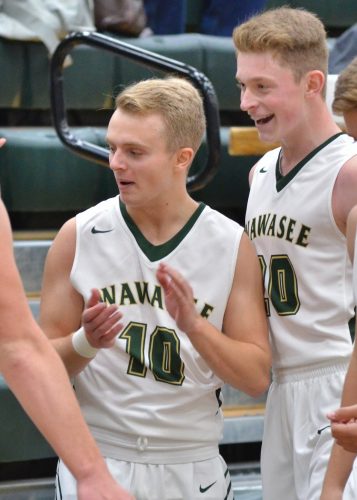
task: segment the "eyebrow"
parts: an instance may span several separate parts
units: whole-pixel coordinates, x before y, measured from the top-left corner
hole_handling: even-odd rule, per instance
[[[256,76],[258,77],[253,77],[248,79],[248,81],[253,82],[264,80],[270,81],[269,80],[271,79],[265,76]],[[242,81],[241,79],[236,77],[236,81],[239,83],[242,83]]]
[[[146,148],[148,147],[144,144],[139,142],[131,142],[129,141],[124,143],[120,145],[123,147],[129,147],[142,148]],[[108,135],[105,139],[105,141],[108,146],[115,145],[115,142],[109,140]]]

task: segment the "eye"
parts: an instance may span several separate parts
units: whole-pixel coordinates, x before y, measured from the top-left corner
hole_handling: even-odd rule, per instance
[[[138,157],[142,155],[143,154],[141,150],[135,149],[131,149],[130,151],[129,149],[129,154],[134,157]]]
[[[267,86],[265,84],[261,83],[257,85],[258,90],[263,90],[263,91],[267,89]]]

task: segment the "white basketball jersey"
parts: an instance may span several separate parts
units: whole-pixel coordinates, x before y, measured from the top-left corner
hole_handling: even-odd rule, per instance
[[[104,302],[118,304],[123,314],[124,329],[119,335],[113,348],[101,350],[74,382],[76,392],[86,419],[104,455],[114,458],[145,463],[172,463],[189,462],[211,458],[217,455],[223,425],[221,408],[220,389],[223,384],[215,375],[165,309],[164,294],[156,278],[157,265],[162,260],[181,272],[192,286],[198,311],[220,330],[232,284],[240,239],[244,228],[202,203],[180,232],[165,244],[155,246],[148,242],[127,213],[124,205],[115,197],[77,215],[77,244],[71,279],[74,286],[86,301],[93,287],[100,289]]]
[[[332,193],[336,178],[341,168],[348,159],[357,154],[357,148],[346,134],[337,134],[317,148],[283,178],[278,169],[279,148],[269,152],[260,159],[255,168],[246,214],[246,231],[255,245],[263,271],[266,294],[266,304],[270,322],[274,368],[296,368],[348,359],[352,348],[348,323],[353,314],[352,281],[352,269],[347,253],[346,240],[334,221],[332,210]]]

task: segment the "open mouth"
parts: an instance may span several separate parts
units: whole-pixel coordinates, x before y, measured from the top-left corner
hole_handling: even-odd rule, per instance
[[[256,124],[261,125],[261,124],[265,124],[269,122],[273,119],[274,115],[273,114],[266,117],[259,119],[256,120]]]

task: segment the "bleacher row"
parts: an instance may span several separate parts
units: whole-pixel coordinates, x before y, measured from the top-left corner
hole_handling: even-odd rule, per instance
[[[110,170],[76,155],[64,147],[58,138],[51,122],[49,87],[49,75],[50,61],[45,47],[37,42],[24,42],[0,39],[0,58],[2,71],[0,101],[0,137],[6,137],[9,141],[0,153],[0,181],[2,196],[11,218],[15,232],[15,253],[34,314],[38,311],[43,262],[52,238],[59,226],[70,216],[115,194],[117,189]],[[205,74],[211,81],[217,94],[221,121],[221,152],[220,169],[212,181],[202,189],[194,192],[193,196],[243,223],[248,191],[248,171],[263,152],[250,128],[245,136],[243,127],[251,125],[239,109],[239,93],[234,79],[236,62],[233,44],[230,38],[216,37],[192,32],[178,35],[154,36],[146,38],[126,39],[128,43],[189,64]],[[122,85],[153,75],[152,71],[127,60],[87,46],[78,46],[71,52],[72,64],[64,70],[65,99],[70,124],[78,137],[101,146],[105,145],[106,124],[113,108],[113,98]],[[4,382],[0,378],[0,464],[32,461],[52,457],[53,452],[26,417]],[[264,398],[254,401],[228,387],[225,390],[227,422],[222,444],[257,442],[261,439]],[[307,0],[303,2],[287,2],[292,6],[303,6],[318,13],[332,35],[349,27],[357,17],[357,7],[355,0],[331,1]],[[238,128],[238,137],[249,137],[254,146],[236,157],[237,144],[229,148],[233,126]],[[202,5],[202,0],[189,1],[189,27],[194,30]],[[193,168],[199,167],[204,157],[206,145],[204,144]],[[288,3],[269,0],[266,7],[281,5]],[[0,475],[0,480],[7,479],[5,472]]]

